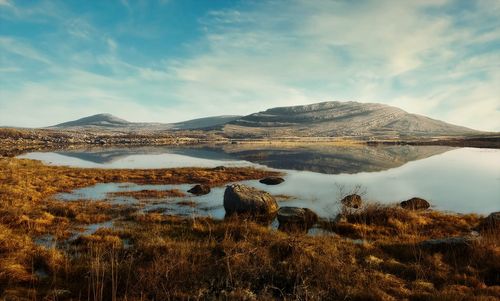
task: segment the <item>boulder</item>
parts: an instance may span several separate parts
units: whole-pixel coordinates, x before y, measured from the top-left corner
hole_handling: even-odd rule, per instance
[[[285,181],[284,180],[284,179],[280,177],[267,177],[262,179],[258,182],[268,185],[277,185]]]
[[[489,231],[487,230],[499,231],[500,229],[500,211],[498,212],[494,212],[490,214],[485,218],[482,220],[479,226],[479,230],[482,231]]]
[[[204,195],[210,193],[211,189],[210,186],[202,184],[198,184],[194,186],[193,186],[188,192],[195,195]]]
[[[307,208],[291,207],[281,207],[278,211],[277,218],[280,224],[292,223],[303,224],[312,226],[318,221],[318,217],[316,213],[311,210]]]
[[[362,199],[360,195],[354,194],[352,194],[345,197],[341,200],[341,204],[344,206],[353,208],[357,208],[361,207],[362,203]]]
[[[224,207],[227,215],[238,214],[243,214],[258,215],[262,216],[275,214],[278,210],[278,205],[274,197],[272,197],[269,193],[241,184],[234,184],[226,187],[224,194]]]
[[[277,218],[279,222],[279,226],[278,229],[288,232],[306,231],[312,227],[318,220],[318,215],[311,210],[307,208],[291,207],[283,207],[278,210]]]
[[[430,203],[427,201],[423,199],[416,197],[415,197],[405,201],[401,202],[400,205],[403,208],[409,210],[424,210],[429,208],[430,207]]]

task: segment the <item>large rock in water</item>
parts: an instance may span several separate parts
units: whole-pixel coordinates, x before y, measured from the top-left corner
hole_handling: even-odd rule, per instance
[[[284,179],[280,177],[267,177],[262,179],[258,182],[268,185],[277,185],[285,181],[284,180]]]
[[[316,213],[311,210],[307,208],[291,207],[283,207],[278,210],[277,218],[279,222],[279,229],[287,231],[300,230],[307,230],[317,223],[318,217]]]
[[[261,191],[255,188],[240,184],[234,184],[227,187],[224,194],[224,207],[227,215],[231,215],[235,213],[240,214],[246,214],[262,216],[275,214],[278,210],[278,205],[275,199],[268,193],[264,191]]]
[[[204,195],[210,193],[211,189],[210,186],[206,185],[202,185],[198,184],[194,186],[187,192],[191,193],[195,195]]]
[[[357,208],[361,207],[362,203],[362,197],[356,194],[352,194],[345,197],[341,200],[341,204],[347,207],[356,208]]]
[[[427,201],[423,199],[416,197],[415,197],[405,201],[401,202],[400,205],[402,208],[410,210],[422,210],[427,209],[430,207],[430,203]]]

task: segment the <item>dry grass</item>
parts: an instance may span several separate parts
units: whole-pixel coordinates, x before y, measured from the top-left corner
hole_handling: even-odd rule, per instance
[[[430,250],[420,247],[418,243],[427,239],[468,235],[484,219],[476,215],[460,215],[431,211],[414,212],[390,206],[370,205],[361,210],[346,212],[345,221],[336,224],[325,221],[323,225],[340,235],[311,236],[299,234],[287,234],[249,220],[233,218],[217,221],[207,218],[185,218],[164,215],[156,212],[140,213],[129,207],[88,201],[62,202],[50,198],[55,193],[102,182],[166,183],[204,183],[220,185],[228,181],[260,178],[271,173],[252,169],[228,169],[221,171],[206,169],[144,170],[99,170],[50,167],[31,160],[0,159],[0,297],[9,300],[169,300],[185,299],[260,300],[276,299],[303,300],[498,300],[500,296],[500,240],[496,231],[485,231],[466,251]],[[118,219],[113,229],[101,229],[72,241],[67,241],[74,229],[92,223]],[[42,234],[54,235],[57,246],[46,247],[35,244],[33,239]],[[362,244],[352,239],[363,239]]]
[[[109,196],[119,196],[132,197],[139,200],[146,199],[158,199],[170,197],[183,197],[187,195],[183,192],[174,188],[173,190],[151,190],[129,191],[125,191],[108,193]]]
[[[344,209],[343,216],[345,220],[337,223],[325,221],[322,226],[344,236],[356,239],[364,239],[372,241],[417,241],[432,238],[436,238],[450,236],[460,236],[469,235],[472,230],[477,227],[482,219],[482,217],[476,214],[460,214],[448,213],[431,210],[418,211],[406,210],[398,206],[393,205],[367,204],[361,209]]]

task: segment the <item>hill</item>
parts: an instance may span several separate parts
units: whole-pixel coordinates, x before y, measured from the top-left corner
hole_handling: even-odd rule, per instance
[[[409,113],[401,109],[386,105],[373,103],[343,102],[332,101],[300,106],[282,107],[274,108],[246,116],[226,124],[223,129],[224,133],[229,136],[246,136],[250,135],[263,137],[276,136],[342,137],[385,138],[417,137],[452,136],[462,136],[478,134],[481,132],[419,115]]]
[[[139,130],[185,130],[209,128],[216,126],[220,126],[242,117],[238,115],[227,115],[199,118],[176,123],[143,123],[131,122],[117,117],[110,114],[97,114],[94,115],[63,123],[52,126],[49,128],[66,129],[76,129],[80,128],[87,129],[114,130],[132,131]]]
[[[58,124],[52,127],[60,128],[81,127],[122,127],[132,125],[133,123],[117,117],[110,114],[98,114],[90,116],[71,121]]]

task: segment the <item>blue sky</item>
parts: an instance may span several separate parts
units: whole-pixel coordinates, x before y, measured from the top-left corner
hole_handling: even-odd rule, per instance
[[[281,1],[248,0],[234,1],[173,0],[139,1],[30,1],[0,0],[0,125],[29,126],[45,126],[98,113],[107,112],[132,121],[174,122],[192,118],[226,114],[247,114],[277,106],[296,105],[332,100],[384,103],[449,122],[483,130],[500,131],[500,0],[459,1],[443,0],[394,1],[390,0],[368,1],[299,0]]]

